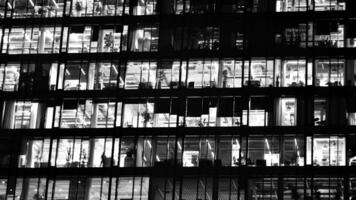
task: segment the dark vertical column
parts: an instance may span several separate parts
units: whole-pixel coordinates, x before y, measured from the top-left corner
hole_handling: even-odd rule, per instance
[[[157,10],[159,15],[165,15],[172,14],[173,12],[173,0],[157,0]]]
[[[161,21],[161,23],[159,29],[159,51],[157,52],[167,52],[172,50],[171,39],[171,30],[175,27],[173,26],[169,27],[169,26],[165,21]]]

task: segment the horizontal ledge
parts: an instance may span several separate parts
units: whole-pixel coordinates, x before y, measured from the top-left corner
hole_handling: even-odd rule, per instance
[[[170,135],[174,136],[197,135],[222,136],[237,135],[245,136],[250,135],[277,135],[275,136],[301,135],[306,136],[318,134],[319,135],[343,135],[356,134],[356,126],[322,126],[318,127],[310,126],[283,126],[255,127],[250,127],[243,126],[239,127],[201,127],[193,128],[189,127],[167,128],[96,128],[74,129],[0,129],[1,133],[2,133],[0,137],[11,137],[9,138],[18,137],[57,137],[61,136],[65,137],[74,136],[82,136],[93,137],[110,136],[114,137],[127,136],[166,136]]]
[[[344,166],[322,167],[303,166],[305,167],[198,167],[194,168],[172,167],[162,168],[158,167],[136,168],[121,168],[117,167],[103,168],[43,168],[27,169],[23,168],[13,169],[0,169],[0,176],[5,175],[15,175],[19,177],[39,177],[43,176],[48,178],[59,176],[65,177],[82,176],[90,176],[94,177],[101,176],[150,176],[159,177],[202,176],[227,176],[254,177],[276,177],[283,175],[284,177],[293,176],[313,177],[314,176],[335,176],[356,175],[356,166],[350,166],[348,167]]]
[[[0,99],[6,100],[19,99],[23,100],[27,99],[32,100],[39,100],[43,99],[47,101],[49,100],[68,99],[113,99],[122,100],[126,98],[161,97],[198,97],[245,96],[262,95],[279,97],[280,96],[312,96],[316,95],[321,96],[333,96],[352,97],[356,92],[356,87],[352,86],[334,87],[318,87],[309,86],[305,87],[267,87],[263,88],[257,87],[229,88],[211,88],[191,89],[187,88],[171,89],[143,89],[131,90],[119,89],[97,90],[89,90],[67,91],[60,90],[54,91],[15,92],[8,92],[0,91]]]

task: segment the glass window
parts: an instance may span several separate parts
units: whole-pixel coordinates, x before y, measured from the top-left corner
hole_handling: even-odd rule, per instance
[[[267,137],[256,136],[252,136],[248,138],[248,152],[246,164],[249,165],[260,167],[269,166],[279,166],[280,164],[280,160],[281,156],[280,152],[279,139],[278,137],[273,137],[265,136]]]
[[[348,150],[347,154],[348,160],[348,165],[351,166],[355,166],[356,164],[356,135],[354,134],[353,134],[348,137],[348,145],[347,150]]]
[[[254,59],[254,60],[244,62],[244,86],[253,87],[270,87],[274,85],[273,82],[274,65],[273,60],[267,60],[269,61],[263,60],[258,60]]]
[[[278,102],[279,105],[277,109],[277,125],[282,126],[296,126],[297,124],[297,102],[296,98],[280,98]]]
[[[248,182],[248,194],[247,199],[264,199],[277,200],[278,198],[278,178],[272,178],[274,177],[270,178],[257,178],[249,179]]]
[[[343,48],[344,46],[344,25],[339,22],[335,21],[317,21],[314,26],[315,27],[314,38],[314,46],[321,47],[328,47]]]
[[[87,26],[85,27],[71,27],[69,33],[68,49],[68,53],[89,53],[90,51],[90,42],[92,31],[92,27]]]
[[[215,148],[215,142],[214,138],[210,138],[202,137],[201,138],[195,137],[186,137],[184,140],[183,162],[183,167],[212,167],[216,158],[215,155],[216,155]]]
[[[136,159],[135,144],[135,138],[131,137],[124,137],[121,139],[120,152],[120,161],[119,166],[122,167],[135,167],[136,163]]]
[[[218,60],[190,60],[188,64],[188,78],[187,80],[188,84],[188,88],[200,88],[213,87],[211,88],[217,87],[218,79],[219,64]]]
[[[101,178],[89,178],[88,182],[89,182],[90,187],[87,189],[89,189],[88,194],[89,192],[88,199],[89,200],[95,200],[100,198],[101,200],[105,200],[109,199],[110,189],[110,184],[115,184],[115,182],[110,183],[110,178],[108,177],[103,177]],[[112,181],[116,179],[117,178],[113,178]],[[115,199],[115,194],[113,196]],[[115,193],[114,191],[111,192]]]
[[[20,76],[20,64],[14,63],[10,63],[8,64],[1,64],[0,67],[0,90],[7,91],[17,91],[18,89],[19,80]]]
[[[282,159],[281,161],[283,166],[304,166],[305,158],[305,140],[303,137],[297,136],[285,136],[283,139],[283,149],[281,149],[282,155]]]
[[[40,140],[30,140],[26,142],[25,151],[26,149],[26,154],[22,155],[20,155],[19,162],[19,167],[35,168],[46,167],[51,166],[49,165],[49,161],[50,147],[51,143],[50,139],[44,139]]]
[[[220,65],[219,76],[219,88],[240,88],[242,85],[242,61],[232,60],[223,60],[222,63],[222,65]]]
[[[216,126],[217,103],[216,99],[211,98],[189,98],[187,99],[186,116],[185,123],[187,127],[212,127]]]
[[[312,181],[313,181],[313,189],[312,191],[313,199],[320,199],[324,198],[333,199],[344,199],[344,190],[345,192],[344,183],[344,178],[334,177],[314,177]]]
[[[309,186],[305,186],[305,179],[300,177],[295,178],[293,177],[286,177],[288,178],[283,178],[283,195],[284,199],[306,199],[304,191],[305,191],[305,189],[307,194],[309,189],[310,190],[311,189],[307,187]]]
[[[314,101],[314,125],[317,126],[324,126],[328,124],[328,105],[329,107],[327,99],[323,98],[315,98]]]
[[[104,62],[95,63],[95,64],[94,87],[95,90],[101,90],[114,89],[118,87],[122,88],[123,82],[122,78],[123,77],[119,76],[120,70],[119,72],[120,68],[119,65],[116,63]],[[89,72],[89,76],[91,76],[91,70],[93,70],[94,64],[94,63],[90,63]],[[90,82],[90,77],[89,80]]]
[[[121,103],[110,102],[106,101],[101,101],[95,100],[95,103],[91,100],[64,100],[62,107],[56,106],[56,112],[61,112],[55,115],[55,121],[60,121],[60,127],[63,128],[111,128],[115,125],[120,127],[121,121],[120,117],[117,118],[115,122],[115,116],[120,116],[121,113]],[[115,109],[117,105],[117,111]]]
[[[271,109],[271,104],[270,100],[266,97],[250,97],[249,102],[243,104],[242,117],[242,123],[243,125],[254,126],[267,126],[269,123],[269,113]]]
[[[147,52],[158,51],[158,41],[159,37],[158,32],[159,34],[158,26],[137,26],[137,27],[133,29],[132,36],[131,45],[130,43],[131,49],[131,51],[136,52]]]
[[[320,87],[327,86],[344,86],[344,82],[345,60],[341,59],[333,59],[327,60],[319,59],[315,61],[315,86],[322,86]]]
[[[90,166],[95,167],[106,167],[117,166],[119,161],[118,159],[120,139],[106,138],[97,138],[95,139],[91,139],[90,144],[89,142],[90,149],[94,148],[94,152],[90,151],[93,155],[89,154],[89,159],[92,160],[92,163],[89,163]],[[94,159],[90,159],[92,156],[93,158]]]
[[[240,200],[241,199],[246,199],[245,196],[245,189],[244,185],[238,178],[232,177],[219,177],[218,182],[218,193],[219,199],[223,200],[236,199]]]
[[[98,38],[99,40],[97,46],[98,44],[98,52],[119,52],[120,50],[121,39],[123,30],[122,27],[102,27],[99,32]],[[94,39],[94,35],[93,34],[92,42],[93,44]]]
[[[346,144],[345,137],[332,136],[328,137],[317,136],[313,137],[307,137],[307,164],[317,166],[346,166]]]
[[[158,63],[157,73],[156,84],[156,88],[159,89],[175,89],[179,87],[180,86],[184,86],[184,83],[182,82],[185,78],[182,77],[181,83],[180,81],[180,75],[181,69],[180,71],[181,62],[176,60],[172,61],[165,60]]]
[[[307,6],[307,0],[277,0],[276,3],[276,11],[279,12],[296,12],[305,11],[308,9]]]
[[[340,10],[345,10],[346,8],[346,2],[343,0],[308,0],[310,1],[304,0],[277,0],[276,3],[276,11],[279,12],[298,12],[310,10],[321,11],[328,11],[333,10],[331,11]]]
[[[120,177],[118,181],[118,183],[116,197],[119,200],[131,199],[135,199],[148,200],[149,181],[149,177]]]
[[[59,139],[58,142],[58,148],[56,151],[56,162],[55,166],[60,167],[88,167],[90,149],[89,148],[89,139],[81,138],[75,138],[73,139]]]
[[[77,185],[78,182],[77,181],[73,180],[73,181],[68,180],[64,180],[56,179],[54,182],[55,185],[53,190],[51,194],[53,196],[53,200],[65,200],[69,199],[70,191],[74,192],[72,191],[76,189],[74,186],[72,189],[70,188],[71,184],[70,184],[72,181],[72,185],[74,185],[75,181]]]
[[[6,3],[6,1],[1,1],[0,4],[0,19],[5,17]]]
[[[10,13],[12,12],[13,18],[32,18],[30,17],[41,18],[61,17],[63,16],[64,8],[64,0],[43,1],[21,0],[15,0],[17,1],[12,1],[12,9],[8,9],[7,12]],[[9,0],[8,4],[11,4]]]
[[[155,100],[155,108],[153,118],[154,122],[153,123],[153,127],[176,127],[178,122],[180,126],[182,123],[182,116],[183,118],[182,112],[179,108],[179,103],[178,99],[159,98],[161,99],[159,99]]]
[[[0,143],[0,167],[6,169],[4,168],[9,168],[11,163],[15,159],[14,150],[18,149],[13,145],[14,140],[12,139],[14,138],[9,139],[11,138],[5,136],[5,137],[0,138],[1,142]],[[2,180],[0,178],[0,194],[1,192],[1,182]]]
[[[242,122],[242,101],[241,97],[221,97],[219,100],[217,114],[217,126],[219,127],[240,126]]]
[[[306,67],[306,60],[299,59],[297,60],[283,60],[281,64],[281,70],[280,75],[277,75],[277,80],[281,87],[302,87],[306,85],[306,72],[307,74]]]
[[[112,16],[117,15],[121,16],[123,13],[123,1],[121,0],[116,1],[96,0],[92,1],[80,0],[73,0],[72,3],[72,9],[71,16],[78,17],[100,16]]]
[[[40,126],[41,121],[39,113],[43,112],[44,105],[42,105],[36,102],[24,101],[20,101],[16,102],[9,102],[6,104],[4,120],[5,127],[12,129],[28,129],[39,128]],[[10,112],[12,113],[7,113]]]
[[[153,100],[144,101],[146,100],[137,100],[133,99],[135,100],[127,100],[129,101],[124,104],[124,114],[123,112],[124,118],[123,126],[127,128],[138,127],[142,127],[146,128],[149,127],[153,127],[154,123],[153,118],[154,109],[155,105],[152,101]]]
[[[155,156],[154,161],[155,159],[154,165],[157,167],[165,167],[174,166],[175,162],[176,141],[176,138],[171,136],[158,136],[154,141],[155,143],[153,151],[155,152]]]
[[[129,61],[127,64],[125,80],[125,89],[151,89],[155,88],[156,81],[157,75],[157,62],[153,61],[143,61],[139,62]]]
[[[88,85],[88,76],[93,74],[91,73],[93,72],[89,73],[89,68],[87,63],[70,63],[65,66],[64,80],[64,90],[85,90],[93,87],[90,85]]]
[[[26,28],[18,27],[14,27],[10,29],[6,29],[4,36],[2,52],[10,54],[46,54],[59,53],[60,44],[61,38],[61,34],[62,28],[57,26],[53,27],[30,27]]]
[[[238,136],[234,137],[228,136],[223,136],[219,138],[218,149],[218,160],[216,161],[220,162],[221,166],[233,166],[233,167],[237,166],[241,166],[242,161],[243,163],[243,158],[246,157],[246,151],[245,142],[242,141],[242,137],[238,137]]]
[[[126,50],[127,32],[127,25],[122,26],[101,26],[103,27],[95,26],[76,26],[70,27],[69,33],[68,44],[68,49],[66,49],[67,44],[66,34],[63,32],[63,43],[62,48],[64,51],[67,50],[68,53],[94,53],[101,52],[105,53],[110,52],[118,52]]]
[[[353,48],[355,48],[356,46],[356,27],[355,29],[356,24],[356,20],[349,19],[349,20],[346,25],[345,40],[346,38],[346,47]]]
[[[0,181],[0,196],[2,197],[6,197],[7,191],[7,186],[8,182],[7,179],[3,178],[1,178]]]
[[[176,191],[180,193],[179,199],[196,199],[207,200],[211,198],[213,194],[213,179],[210,177],[184,177],[182,180],[181,184],[180,191]]]
[[[312,34],[312,28],[313,24],[311,23],[290,23],[290,22],[287,24],[283,24],[281,29],[280,32],[275,35],[275,43],[281,47],[284,48],[289,47],[291,47],[296,48],[294,47],[304,48],[307,46],[312,46],[312,44],[313,40],[311,39],[313,35]]]
[[[113,62],[108,62],[88,63],[85,61],[82,62],[72,62],[65,64],[67,65],[62,64],[59,69],[60,73],[58,80],[58,89],[62,89],[61,88],[62,81],[64,85],[63,90],[108,90],[123,86],[123,81],[122,77],[123,75],[118,64]],[[57,78],[55,75],[57,74],[58,66],[53,66],[51,69],[51,81],[54,88],[56,83]],[[52,77],[52,73],[54,77]]]
[[[314,10],[317,11],[329,11],[342,10],[346,10],[346,2],[343,0],[314,0]]]
[[[189,27],[185,29],[184,30],[184,34],[183,49],[196,50],[219,50],[220,42],[220,31],[219,27],[209,26],[205,27]],[[181,42],[178,39],[177,42]]]
[[[129,0],[132,1],[134,3],[133,10],[133,15],[152,15],[156,14],[156,7],[157,3],[156,0]]]
[[[189,1],[185,1],[185,13],[198,14],[211,13],[215,12],[216,6],[215,1],[211,0],[202,1],[198,0],[187,0]]]
[[[60,123],[60,127],[63,128],[87,128],[91,127],[91,121],[93,113],[93,105],[92,100],[83,100],[79,101],[73,100],[65,100],[63,103],[61,110]]]

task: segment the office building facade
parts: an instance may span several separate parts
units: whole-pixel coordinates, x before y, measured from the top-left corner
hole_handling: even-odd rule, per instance
[[[0,0],[0,199],[15,200],[213,200],[241,200],[356,199],[356,0]]]

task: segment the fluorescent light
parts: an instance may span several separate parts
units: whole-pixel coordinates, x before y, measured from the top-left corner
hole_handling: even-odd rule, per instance
[[[54,5],[57,9],[59,8],[56,2],[54,1],[56,0],[51,0]]]
[[[240,145],[238,139],[235,139],[235,140],[237,144],[237,148],[240,149]]]
[[[115,68],[112,64],[111,66],[114,70],[116,74],[118,74],[118,70],[117,72],[116,66]]]
[[[12,7],[10,3],[8,2],[7,4],[10,10],[11,8],[12,10]]]
[[[81,68],[81,73],[84,75],[86,75],[85,70],[84,72],[83,68]]]
[[[30,3],[32,7],[36,7],[35,6],[32,0],[29,0],[29,4]]]
[[[296,138],[294,140],[296,148],[298,149],[298,144]]]
[[[182,148],[179,141],[177,143],[179,149],[182,150]]]
[[[270,148],[269,143],[267,137],[265,140],[266,145],[268,150],[270,150]]]
[[[156,155],[156,160],[160,162],[161,161],[158,155]]]
[[[212,148],[208,140],[206,140],[208,147],[209,150],[213,149]]]
[[[150,149],[152,149],[152,146],[150,141],[148,140],[146,140],[147,143]]]

